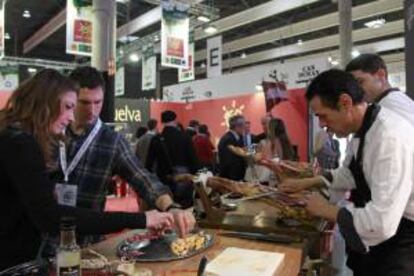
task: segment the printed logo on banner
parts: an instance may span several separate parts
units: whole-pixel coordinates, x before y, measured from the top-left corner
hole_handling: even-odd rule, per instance
[[[306,84],[308,83],[320,73],[320,72],[316,67],[315,65],[306,65],[308,66],[303,66],[301,71],[299,72],[298,73],[296,83],[298,84],[302,83]]]
[[[182,93],[181,100],[183,100],[187,102],[190,100],[196,99],[195,98],[195,94],[191,87],[189,85],[187,88],[186,86]]]
[[[244,105],[238,106],[237,105],[235,100],[233,100],[231,105],[228,107],[224,105],[223,107],[222,105],[222,109],[224,113],[223,116],[223,120],[224,120],[221,124],[221,126],[229,127],[229,123],[228,125],[229,119],[233,116],[238,115],[242,115],[245,108],[245,106]]]
[[[70,54],[89,56],[93,55],[92,54],[92,36],[93,28],[92,5],[92,1],[82,0],[67,0],[66,37],[66,52]]]
[[[170,0],[162,0],[161,4],[162,8],[161,33],[161,64],[164,66],[178,68],[188,68],[189,43],[189,23],[188,10],[190,6],[187,4],[177,2]]]
[[[125,70],[124,66],[120,67],[117,67],[117,68],[115,76],[115,96],[121,96],[125,94]]]
[[[0,90],[7,91],[12,91],[16,89],[18,87],[19,83],[18,70],[18,66],[8,65],[4,66],[0,66]]]
[[[217,36],[207,40],[207,77],[210,78],[216,77],[221,75],[222,73],[222,36]]]

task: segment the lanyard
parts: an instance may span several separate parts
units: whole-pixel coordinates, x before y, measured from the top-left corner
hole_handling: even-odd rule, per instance
[[[100,119],[99,118],[96,124],[89,135],[76,154],[72,161],[69,165],[69,167],[67,163],[66,148],[65,144],[62,142],[58,143],[60,144],[60,160],[62,171],[64,175],[64,181],[68,183],[70,173],[72,172],[77,165],[96,136],[100,129],[102,125],[102,123]]]

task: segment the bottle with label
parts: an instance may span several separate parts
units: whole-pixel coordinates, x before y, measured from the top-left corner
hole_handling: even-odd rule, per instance
[[[60,235],[60,244],[57,250],[57,276],[80,276],[81,274],[80,261],[81,263],[81,252],[80,247],[76,244],[75,227],[74,220],[71,218],[62,218],[61,228]]]

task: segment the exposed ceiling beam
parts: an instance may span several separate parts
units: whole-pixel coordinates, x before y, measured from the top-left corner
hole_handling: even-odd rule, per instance
[[[235,68],[266,61],[285,57],[292,57],[296,55],[304,55],[308,52],[330,48],[338,46],[339,34],[328,36],[308,41],[304,41],[302,45],[293,44],[253,53],[244,58],[237,57],[229,59],[223,61],[223,69]],[[404,27],[403,20],[399,20],[385,24],[382,28],[376,29],[371,29],[365,28],[353,31],[353,36],[354,42],[359,42],[376,38],[403,33]],[[380,52],[390,50],[399,49],[404,47],[404,42],[403,38],[399,38],[353,47],[363,52]],[[204,70],[198,70],[197,73],[202,73],[206,71]],[[334,51],[327,51],[330,53]]]
[[[259,5],[235,14],[218,20],[211,23],[217,28],[217,32],[214,35],[260,20],[268,17],[288,11],[299,7],[313,3],[320,0],[292,0],[288,1],[284,0],[273,0],[260,5]],[[195,39],[198,40],[211,36],[204,32],[202,27],[200,27],[195,29]]]
[[[120,38],[135,33],[139,31],[160,21],[161,19],[161,7],[159,6],[136,18],[125,24],[117,29],[117,37]]]
[[[64,9],[61,11],[50,20],[25,41],[24,40],[23,47],[23,53],[25,54],[27,53],[34,48],[64,25],[65,25],[66,19],[66,9]]]
[[[320,30],[330,27],[337,26],[339,25],[338,17],[339,15],[337,11],[326,15],[300,22],[278,28],[232,41],[224,44],[223,47],[223,55],[233,52],[260,45],[273,42],[274,41],[281,38],[285,39],[303,34]],[[403,0],[397,0],[393,1],[377,1],[358,6],[352,8],[353,21],[359,20],[382,14],[385,12],[391,12],[401,10],[403,9]],[[195,52],[195,61],[206,59],[207,52],[205,49]]]
[[[294,44],[253,53],[244,58],[237,57],[228,59],[223,61],[223,68],[243,66],[250,64],[264,61],[281,57],[301,54],[312,51],[338,46],[339,38],[339,34],[332,35],[307,41],[304,41],[302,45]],[[403,20],[399,20],[385,24],[382,28],[374,29],[363,28],[352,32],[354,44],[356,42],[387,36],[404,32],[404,25]]]

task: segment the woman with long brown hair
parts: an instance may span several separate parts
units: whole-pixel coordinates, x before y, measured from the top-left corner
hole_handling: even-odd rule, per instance
[[[278,118],[273,118],[268,122],[267,140],[266,147],[268,155],[272,158],[276,157],[282,160],[295,160],[295,153],[292,146],[288,136],[284,122]]]
[[[33,259],[36,255],[42,240],[42,234],[49,233],[56,234],[59,228],[60,218],[64,216],[72,216],[76,218],[78,232],[88,234],[101,234],[113,232],[128,228],[152,228],[171,227],[172,219],[171,214],[154,211],[139,214],[119,213],[100,213],[89,210],[57,205],[54,196],[54,184],[48,179],[45,164],[52,164],[52,147],[63,134],[66,126],[73,121],[73,112],[77,99],[77,89],[72,82],[55,70],[47,69],[40,72],[30,79],[21,84],[14,92],[6,106],[0,113],[0,177],[1,181],[0,206],[0,243],[3,249],[0,254],[0,271],[13,265]]]

